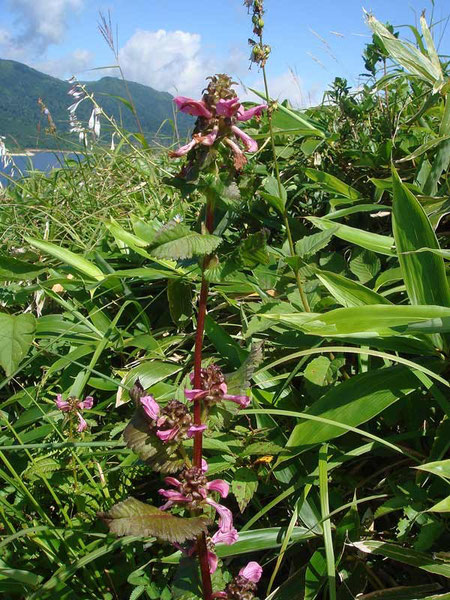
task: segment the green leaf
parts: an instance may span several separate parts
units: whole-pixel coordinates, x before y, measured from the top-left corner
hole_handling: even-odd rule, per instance
[[[403,366],[395,366],[384,369],[376,369],[357,375],[333,388],[313,404],[305,413],[332,420],[355,427],[370,420],[404,396],[418,388],[417,379],[410,369]],[[345,434],[345,430],[330,424],[311,421],[304,421],[296,425],[289,438],[287,444],[288,448],[300,448],[327,441]]]
[[[358,248],[352,252],[352,257],[349,263],[350,270],[358,279],[362,284],[366,283],[374,278],[380,270],[381,264],[379,257],[374,253],[366,249]]]
[[[35,265],[7,256],[0,256],[0,280],[5,281],[18,280],[22,281],[35,278],[41,273],[48,269],[41,264]]]
[[[257,490],[258,484],[258,477],[254,471],[246,467],[240,467],[234,474],[233,480],[231,485],[232,491],[236,498],[240,511],[243,512]]]
[[[409,298],[412,304],[430,304],[445,306],[450,306],[450,292],[446,277],[444,261],[441,257],[431,253],[412,253],[410,252],[424,248],[440,249],[434,230],[423,209],[415,197],[401,181],[395,169],[393,167],[393,231],[399,260]]]
[[[71,251],[49,242],[39,240],[25,236],[26,241],[37,248],[79,271],[89,277],[98,281],[102,280],[105,276],[101,270],[97,266],[81,256]]]
[[[450,459],[446,460],[436,461],[424,464],[414,467],[415,468],[421,470],[426,471],[444,478],[450,479]]]
[[[436,504],[427,511],[430,512],[446,513],[450,512],[450,495],[444,499]]]
[[[316,598],[324,584],[327,571],[327,568],[325,554],[323,549],[319,549],[314,552],[310,559],[305,573],[304,596],[304,600],[313,600]]]
[[[120,536],[132,535],[143,537],[155,537],[161,540],[178,543],[182,543],[187,540],[194,539],[201,533],[206,533],[208,521],[205,517],[181,518],[130,497],[124,501],[117,504],[105,513],[99,513],[99,517],[104,520],[113,534]]]
[[[173,600],[201,600],[203,596],[199,574],[198,562],[195,557],[186,557],[186,556],[181,559],[175,574],[172,587]]]
[[[170,259],[184,259],[199,255],[204,255],[213,252],[221,242],[221,238],[217,236],[208,234],[202,234],[192,231],[185,225],[172,221],[163,227],[156,235],[149,249],[150,253],[157,258]]]
[[[216,554],[221,558],[256,552],[281,547],[286,534],[286,527],[273,527],[254,530],[241,531],[237,542],[230,546],[222,543],[216,544]],[[315,538],[318,536],[304,527],[294,527],[290,538],[292,543],[296,543]],[[181,552],[177,552],[167,557],[163,558],[161,562],[171,564],[177,564],[180,560],[181,556]]]
[[[391,256],[395,256],[394,247],[394,238],[370,232],[341,224],[336,224],[324,218],[314,217],[306,217],[311,223],[323,231],[333,229],[333,235],[345,241],[367,249],[380,254]]]
[[[450,139],[450,135],[444,135],[444,136],[429,140],[423,144],[413,152],[405,157],[395,162],[401,163],[416,159],[418,157],[438,145],[442,142]]]
[[[315,271],[318,278],[328,290],[338,303],[348,308],[359,306],[379,304],[392,304],[385,297],[357,282],[349,279],[341,275],[327,271]]]
[[[310,314],[308,319],[303,312],[282,314],[266,313],[263,318],[280,322],[291,327],[299,329],[309,334],[335,338],[344,337],[361,337],[362,333],[369,337],[383,337],[401,334],[418,332],[425,333],[445,332],[450,331],[450,309],[439,306],[412,306],[390,305],[369,305],[347,308],[338,308],[323,314]]]
[[[169,305],[170,314],[173,321],[176,325],[183,325],[190,319],[193,313],[192,294],[192,286],[186,279],[170,279],[167,284],[167,294]]]
[[[159,382],[169,378],[183,368],[181,365],[156,360],[143,362],[136,367],[130,370],[126,375],[123,381],[123,387],[119,388],[116,399],[116,407],[130,400],[129,392],[127,388],[131,388],[137,379],[139,379],[144,389],[146,390]]]
[[[28,313],[19,315],[12,315],[5,313],[0,313],[0,364],[5,371],[7,376],[10,376],[17,368],[27,353],[33,341],[36,327],[36,321],[34,316]]]
[[[309,178],[324,185],[322,186],[328,191],[345,197],[353,201],[361,198],[359,191],[332,175],[312,168],[306,168],[305,173]]]
[[[322,387],[328,384],[327,380],[327,376],[331,363],[330,358],[323,356],[319,356],[310,361],[307,366],[304,372],[304,377],[307,381],[315,386],[319,386]]]
[[[263,230],[250,235],[240,243],[237,250],[239,258],[242,263],[245,267],[253,269],[260,264],[266,265],[269,264],[270,260],[269,254],[267,250],[267,232]]]
[[[310,235],[302,238],[296,242],[295,248],[297,255],[303,258],[313,255],[323,248],[325,248],[333,235],[338,228],[339,227],[335,226],[315,234]]]
[[[157,437],[155,433],[149,426],[149,421],[142,409],[138,407],[130,422],[124,430],[123,437],[128,447],[152,468],[155,472],[172,473],[179,471],[184,466],[184,460],[179,456],[178,451],[179,443],[172,444],[163,442]]]
[[[428,572],[448,577],[450,577],[450,563],[442,561],[429,555],[422,553],[391,543],[386,543],[373,540],[368,540],[361,542],[353,542],[352,546],[365,553],[376,554],[422,569]]]

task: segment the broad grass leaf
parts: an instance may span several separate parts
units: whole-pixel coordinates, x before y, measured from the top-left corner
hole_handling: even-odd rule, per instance
[[[450,513],[450,495],[444,499],[433,506],[429,509],[428,508],[428,512],[446,513]]]
[[[154,360],[143,362],[129,371],[124,378],[123,382],[123,387],[119,388],[116,398],[116,407],[124,403],[128,402],[130,398],[128,390],[135,383],[136,379],[139,379],[144,389],[146,390],[159,382],[169,378],[184,367],[171,363]]]
[[[349,265],[350,270],[358,279],[362,284],[366,283],[374,278],[380,270],[381,264],[379,257],[374,253],[366,249],[361,248],[357,248],[352,252],[352,256]]]
[[[194,539],[200,534],[207,531],[208,520],[204,517],[183,518],[177,517],[169,513],[130,497],[112,507],[109,511],[97,515],[105,521],[112,533],[121,536],[130,535],[144,537],[155,537],[161,540],[176,543],[182,543],[187,540]]]
[[[346,337],[382,337],[410,333],[433,333],[450,331],[450,309],[439,306],[417,306],[383,305],[378,304],[348,308],[339,308],[320,315],[314,314],[305,319],[305,313],[269,314],[264,315],[265,319],[279,321],[291,327],[300,329],[308,334],[335,338]]]
[[[101,270],[94,264],[83,257],[69,250],[52,243],[25,236],[25,240],[33,246],[52,256],[62,262],[72,267],[87,276],[98,281],[102,280],[105,276]]]
[[[36,278],[40,274],[46,271],[48,267],[43,267],[41,263],[36,265],[7,256],[0,256],[0,281],[5,281],[18,280],[23,281]]]
[[[347,198],[352,201],[360,199],[361,196],[359,191],[332,175],[316,169],[308,168],[305,170],[305,174],[311,179],[322,184],[325,189],[330,192]]]
[[[404,396],[417,389],[418,385],[417,379],[411,370],[403,366],[395,366],[384,369],[377,369],[357,375],[333,388],[313,404],[306,412],[312,415],[336,421],[349,426],[356,427],[368,421]],[[287,448],[303,448],[333,439],[347,433],[342,428],[329,424],[312,421],[303,421],[296,425],[287,442]]]
[[[141,408],[137,408],[135,413],[130,422],[124,430],[123,437],[128,447],[152,468],[154,471],[166,473],[173,473],[178,471],[183,467],[184,461],[177,453],[178,444],[163,443],[149,427],[148,420]]]
[[[432,226],[422,207],[412,193],[402,183],[395,169],[393,167],[393,231],[399,260],[409,298],[412,304],[420,305],[425,304],[433,305],[450,306],[450,291],[446,277],[444,261],[441,257],[430,252],[419,253],[413,252],[422,248],[441,249]]]
[[[391,302],[383,296],[358,282],[349,279],[341,275],[327,271],[317,271],[316,274],[318,278],[327,289],[338,303],[347,308],[359,306],[378,304],[391,304]]]
[[[286,534],[286,527],[272,527],[239,532],[239,538],[237,542],[230,546],[222,543],[216,544],[216,554],[221,558],[236,556],[280,547],[282,544]],[[303,542],[317,537],[317,534],[309,530],[305,527],[294,527],[290,537],[291,543]],[[182,555],[180,551],[162,559],[161,562],[169,564],[178,564]]]
[[[5,313],[0,313],[0,364],[5,371],[7,376],[10,376],[17,368],[28,352],[34,338],[36,323],[35,317],[29,313],[17,315],[12,315]]]
[[[311,223],[323,231],[332,229],[335,236],[345,241],[367,249],[377,253],[389,256],[395,256],[394,245],[394,238],[374,233],[345,225],[341,224],[337,224],[325,218],[315,217],[306,217]]]
[[[395,544],[372,540],[367,540],[360,542],[355,542],[350,545],[365,553],[376,554],[422,569],[428,572],[444,576],[450,579],[450,563],[446,562],[427,554],[415,551],[405,547]]]
[[[220,244],[221,240],[218,236],[207,234],[202,234],[192,231],[185,225],[174,221],[170,221],[157,233],[152,243],[149,247],[149,252],[154,256],[158,258],[173,259],[180,259],[191,258],[197,255],[202,255],[210,253]]]

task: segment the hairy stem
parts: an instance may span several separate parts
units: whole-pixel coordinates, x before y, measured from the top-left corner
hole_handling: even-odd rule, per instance
[[[278,192],[280,199],[282,196],[282,186],[276,152],[273,129],[272,122],[272,114],[269,106],[268,115],[269,132],[273,156],[275,174],[278,186]],[[299,270],[296,265],[293,270],[296,280],[297,287],[306,313],[311,311],[303,286]],[[289,223],[286,207],[283,207],[283,219],[286,230],[289,247],[291,256],[296,256],[295,248]],[[268,84],[265,66],[262,67],[265,92],[267,102],[270,102]],[[260,40],[261,47],[263,47],[262,34]]]
[[[197,320],[197,326],[195,339],[194,360],[194,388],[199,389],[201,386],[201,374],[202,350],[207,303],[209,286],[204,275],[204,271],[209,263],[210,257],[205,255],[203,262],[202,269],[202,277]],[[197,539],[197,549],[201,574],[204,600],[211,600],[213,593],[208,561],[206,539],[205,534],[201,534]],[[203,432],[197,432],[194,437],[193,461],[195,466],[201,469],[202,464]],[[212,234],[214,227],[214,198],[208,193],[206,208],[205,225],[208,232]],[[194,423],[199,426],[202,421],[202,400],[196,399],[194,402]]]

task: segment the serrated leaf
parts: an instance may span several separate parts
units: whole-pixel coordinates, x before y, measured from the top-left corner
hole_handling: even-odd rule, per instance
[[[331,228],[324,231],[307,236],[304,237],[297,242],[295,246],[296,252],[300,257],[305,258],[312,255],[325,248],[333,235],[338,228],[337,226],[331,226]]]
[[[153,537],[174,543],[182,543],[187,540],[194,539],[201,533],[206,533],[208,521],[205,517],[180,518],[131,497],[113,506],[108,512],[97,514],[101,519],[105,521],[112,533],[119,536],[132,535],[142,537]]]
[[[228,389],[228,394],[241,394],[250,387],[252,375],[261,363],[263,359],[263,351],[264,343],[260,341],[252,343],[250,352],[240,367],[232,373],[224,374]]]
[[[243,512],[256,491],[258,486],[258,477],[254,471],[246,467],[240,467],[235,473],[231,487],[239,506],[240,511]]]
[[[262,441],[258,442],[255,442],[245,447],[241,456],[244,457],[251,456],[255,456],[276,455],[283,451],[283,447],[275,443],[268,441]]]
[[[12,315],[5,313],[0,313],[0,364],[5,371],[7,376],[11,375],[19,365],[28,352],[34,338],[36,323],[35,317],[31,313],[16,315]]]
[[[149,427],[148,419],[141,408],[137,408],[135,413],[130,422],[124,430],[123,437],[128,447],[144,461],[154,470],[158,472],[169,473],[173,473],[180,470],[184,464],[184,459],[180,458],[177,452],[178,444],[163,443]]]
[[[157,258],[174,259],[184,259],[199,255],[204,255],[213,252],[221,242],[221,238],[217,236],[209,234],[201,234],[190,230],[186,225],[172,221],[163,227],[156,235],[149,249],[150,253]]]
[[[52,473],[60,469],[61,465],[60,461],[50,457],[42,457],[37,460],[33,463],[23,472],[22,476],[27,479],[31,481],[40,478],[46,478],[52,475]]]
[[[358,279],[362,284],[366,283],[375,277],[380,270],[381,264],[379,257],[375,253],[363,248],[357,248],[352,253],[352,257],[349,263],[350,270]]]

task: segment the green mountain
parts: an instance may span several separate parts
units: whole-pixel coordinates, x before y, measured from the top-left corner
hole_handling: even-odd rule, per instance
[[[76,133],[69,134],[69,114],[67,109],[74,99],[67,94],[72,84],[43,73],[16,61],[0,59],[0,87],[2,91],[0,106],[0,135],[6,136],[6,144],[8,148],[72,148],[78,139]],[[134,103],[144,135],[149,143],[157,139],[160,144],[172,141],[174,134],[172,97],[169,93],[156,91],[150,87],[133,82],[127,82],[128,89]],[[93,93],[97,101],[109,116],[113,116],[119,125],[131,132],[139,132],[135,117],[127,104],[129,96],[123,81],[113,77],[105,77],[97,81],[85,82],[88,91]],[[56,136],[46,134],[47,120],[37,103],[40,97],[51,114],[57,130]],[[180,136],[185,137],[194,120],[187,115],[177,114],[176,123]],[[91,103],[86,99],[79,106],[76,112],[77,118],[83,122],[88,121],[92,108]],[[101,140],[109,144],[110,137],[106,123],[103,123]]]

